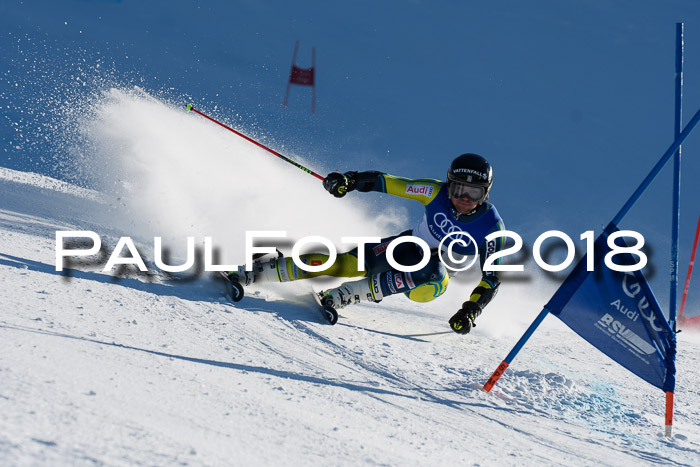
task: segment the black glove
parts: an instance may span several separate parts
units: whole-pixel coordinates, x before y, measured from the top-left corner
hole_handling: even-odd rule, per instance
[[[329,193],[338,198],[344,197],[347,192],[352,191],[356,188],[357,184],[355,177],[356,172],[346,172],[344,175],[337,172],[332,172],[323,181],[323,186]]]
[[[453,331],[460,334],[468,334],[473,326],[475,326],[474,319],[480,315],[482,311],[482,307],[474,302],[468,301],[463,303],[462,307],[449,321],[450,326]]]

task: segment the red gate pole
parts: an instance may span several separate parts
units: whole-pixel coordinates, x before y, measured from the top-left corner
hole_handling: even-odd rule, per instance
[[[299,45],[299,40],[297,40],[295,46],[292,62],[292,67],[291,65],[292,71],[294,68],[296,63],[296,59]],[[292,82],[291,78],[290,80],[289,78],[287,87],[284,101],[283,105],[286,107],[288,103],[288,98]]]
[[[313,47],[312,50],[312,71],[313,75],[312,90],[312,114],[315,114],[315,102],[316,98],[315,85],[315,47]]]
[[[692,274],[700,233],[700,215],[699,217],[696,232],[687,274],[680,308],[679,315],[681,325],[693,323],[700,326],[700,317],[686,318],[683,314],[689,288],[690,281]]]

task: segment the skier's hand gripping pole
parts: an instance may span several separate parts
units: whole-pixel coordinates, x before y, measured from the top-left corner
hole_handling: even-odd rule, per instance
[[[475,319],[482,313],[482,307],[474,302],[468,301],[463,303],[462,307],[455,315],[450,318],[449,323],[452,330],[459,334],[468,334],[472,328],[476,326]]]
[[[340,198],[346,195],[348,191],[348,180],[345,175],[341,174],[337,172],[333,172],[328,175],[323,181],[323,188],[336,198]]]

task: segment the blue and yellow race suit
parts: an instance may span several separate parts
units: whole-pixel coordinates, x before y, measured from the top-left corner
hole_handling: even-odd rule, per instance
[[[460,214],[453,207],[449,198],[446,182],[433,179],[408,179],[374,171],[351,173],[357,184],[350,188],[363,192],[375,191],[417,201],[425,206],[424,218],[413,228],[398,235],[382,239],[379,243],[364,245],[364,271],[359,270],[357,248],[339,255],[332,268],[319,273],[305,272],[288,260],[286,269],[282,267],[280,280],[293,280],[323,275],[342,277],[369,276],[373,290],[381,289],[381,296],[403,293],[410,299],[420,302],[429,302],[444,293],[451,275],[437,253],[440,243],[448,234],[453,234],[445,243],[445,247],[453,237],[461,237],[456,232],[467,232],[475,242],[453,243],[453,252],[459,255],[479,255],[482,272],[481,280],[468,299],[484,307],[493,297],[500,283],[497,271],[483,271],[486,259],[503,248],[503,237],[496,237],[487,242],[486,237],[492,233],[505,230],[504,224],[494,205],[486,200],[469,214]],[[425,241],[431,249],[431,257],[426,266],[416,272],[402,272],[391,267],[386,258],[387,247],[394,238],[410,234]],[[400,264],[409,266],[419,263],[424,254],[423,249],[413,242],[406,242],[398,245],[393,252],[394,259]],[[301,255],[302,261],[308,264],[324,264],[328,256],[318,254]],[[443,259],[449,256],[442,254]]]

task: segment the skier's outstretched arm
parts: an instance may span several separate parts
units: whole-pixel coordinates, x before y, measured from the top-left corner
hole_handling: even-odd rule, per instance
[[[323,181],[324,189],[334,196],[339,198],[345,196],[348,192],[356,190],[364,192],[373,191],[380,191],[372,189],[378,184],[379,180],[384,174],[378,171],[355,172],[351,171],[343,174],[336,172],[330,173]]]
[[[444,182],[433,179],[410,179],[396,176],[377,171],[370,171],[360,172],[350,171],[342,174],[337,172],[329,174],[323,181],[324,188],[335,197],[342,197],[350,191],[370,192],[371,191],[384,193],[403,198],[418,201],[424,205],[429,204],[438,194]]]

